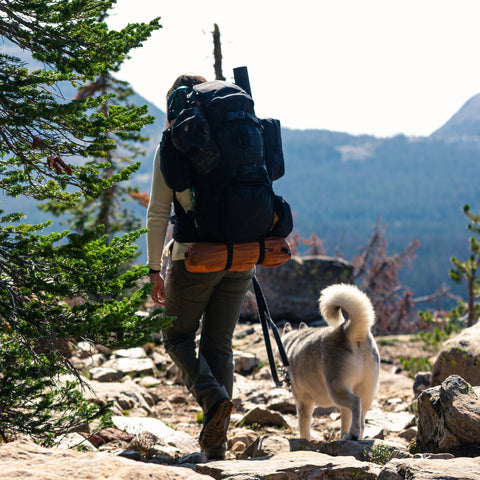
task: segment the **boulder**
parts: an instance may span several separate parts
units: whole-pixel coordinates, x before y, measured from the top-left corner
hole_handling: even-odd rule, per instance
[[[196,466],[196,472],[208,475],[216,479],[243,480],[249,479],[264,480],[276,478],[285,480],[306,479],[345,479],[360,478],[364,480],[376,480],[381,470],[380,466],[372,463],[362,462],[350,457],[334,457],[313,451],[297,451],[293,452],[283,452],[269,458],[263,457],[255,459],[211,462],[207,464],[200,464]]]
[[[290,451],[290,441],[285,437],[268,435],[260,437],[251,445],[247,448],[240,457],[244,459],[249,458],[256,458],[276,455],[281,453]]]
[[[480,400],[474,389],[463,379],[457,375],[451,375],[441,385],[424,390],[418,397],[418,419],[417,423],[418,429],[416,440],[416,449],[420,452],[449,452],[457,455],[461,454],[467,456],[469,452],[480,453]]]
[[[139,480],[148,478],[150,480],[206,480],[210,478],[195,472],[190,469],[176,466],[172,467],[157,464],[138,462],[121,457],[106,453],[84,453],[77,450],[41,447],[30,440],[23,438],[13,442],[0,445],[0,470],[2,480],[23,480],[27,479],[38,480],[83,480],[87,479],[104,480],[110,479],[121,480]]]
[[[432,386],[440,385],[448,376],[457,374],[469,383],[476,386],[480,385],[480,322],[477,323],[471,327],[467,328],[454,338],[448,340],[443,344],[442,349],[438,355],[433,366],[432,373]]]
[[[323,256],[316,256],[298,257],[294,256],[284,265],[274,268],[268,268],[257,266],[256,275],[267,301],[273,321],[287,321],[295,323],[302,322],[310,322],[320,319],[318,308],[318,299],[320,291],[327,286],[339,282],[352,283],[353,265],[343,259]],[[242,320],[252,321],[257,319],[257,313],[254,292],[249,290],[241,315]]]
[[[124,373],[122,371],[111,368],[99,367],[94,367],[89,370],[91,380],[99,382],[118,382],[124,377]]]
[[[246,414],[240,422],[241,425],[246,425],[275,426],[281,428],[290,428],[283,416],[276,412],[273,412],[265,408],[255,407]]]
[[[418,372],[415,376],[413,386],[414,397],[417,398],[420,394],[424,390],[432,386],[431,381],[431,376],[432,378],[431,372]]]
[[[251,373],[260,363],[259,358],[254,354],[250,353],[246,353],[239,351],[234,351],[234,371],[240,373]]]
[[[423,458],[416,456],[414,458],[404,459],[394,459],[384,466],[377,480],[402,480],[406,479],[411,480],[480,480],[480,458],[458,458],[446,459],[433,457]]]
[[[139,377],[143,375],[154,375],[155,371],[155,364],[151,358],[117,357],[109,360],[102,365],[103,368],[123,372],[124,375],[138,376]]]
[[[143,435],[144,440],[138,443],[144,445],[144,451],[147,443],[144,439],[148,439],[152,447],[157,444],[168,445],[176,448],[180,454],[185,455],[190,453],[199,449],[197,440],[184,432],[175,430],[168,426],[160,420],[153,418],[113,416],[112,421],[116,428],[137,436]]]

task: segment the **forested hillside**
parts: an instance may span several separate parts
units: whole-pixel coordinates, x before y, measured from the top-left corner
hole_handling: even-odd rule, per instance
[[[413,267],[402,272],[402,277],[417,295],[429,293],[443,283],[451,284],[447,276],[452,254],[464,259],[468,251],[468,234],[465,228],[466,220],[462,212],[462,205],[469,203],[476,212],[480,207],[480,192],[478,181],[480,174],[480,144],[475,141],[451,142],[429,138],[408,138],[402,135],[387,139],[353,136],[322,131],[298,131],[284,130],[283,136],[288,175],[279,182],[279,189],[291,203],[295,213],[296,227],[303,237],[313,232],[323,239],[328,252],[333,254],[338,245],[348,260],[367,242],[375,221],[379,216],[387,229],[386,235],[391,253],[399,252],[414,238],[421,240]]]

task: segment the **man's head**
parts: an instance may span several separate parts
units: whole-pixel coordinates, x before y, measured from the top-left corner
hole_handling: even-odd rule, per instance
[[[168,102],[168,99],[174,90],[181,86],[185,86],[191,88],[195,85],[206,82],[207,79],[199,75],[195,75],[183,74],[178,77],[175,81],[172,86],[168,91],[166,97]]]

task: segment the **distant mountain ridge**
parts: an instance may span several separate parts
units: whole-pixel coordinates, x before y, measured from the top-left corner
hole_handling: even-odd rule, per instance
[[[477,94],[469,99],[444,125],[431,134],[431,138],[447,141],[480,141],[480,94]]]

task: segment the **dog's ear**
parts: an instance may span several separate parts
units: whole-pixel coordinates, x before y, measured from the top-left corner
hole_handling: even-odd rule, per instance
[[[308,328],[308,326],[305,322],[301,322],[299,326],[299,330],[301,330],[307,328]]]
[[[284,335],[293,330],[293,329],[290,323],[288,322],[286,322],[283,329],[283,335]]]

